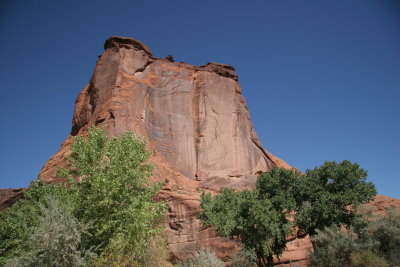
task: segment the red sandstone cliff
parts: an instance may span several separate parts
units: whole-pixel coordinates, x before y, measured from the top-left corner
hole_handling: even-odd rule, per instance
[[[89,84],[83,88],[76,101],[71,133],[66,139],[57,153],[50,158],[41,171],[42,176],[45,180],[55,182],[59,179],[56,175],[57,167],[65,164],[65,159],[69,152],[72,136],[79,134],[85,135],[89,126],[95,125],[106,129],[109,135],[121,134],[130,129],[148,139],[149,148],[155,151],[152,161],[156,164],[153,180],[158,181],[170,180],[158,196],[169,201],[169,209],[165,219],[166,229],[174,255],[180,259],[189,257],[200,248],[209,248],[216,251],[219,257],[229,257],[237,248],[237,244],[224,238],[218,237],[212,229],[203,227],[198,218],[200,199],[200,192],[204,190],[216,191],[224,187],[231,187],[241,189],[253,186],[257,175],[274,167],[292,168],[284,162],[266,151],[262,146],[254,130],[245,101],[238,83],[238,77],[233,67],[224,64],[212,63],[198,67],[182,63],[176,63],[169,59],[155,58],[144,44],[133,39],[120,37],[112,37],[104,44],[105,52],[100,56]],[[306,257],[313,247],[308,237],[299,239],[294,238],[281,258],[282,266],[289,266],[289,262],[295,262],[295,266],[306,266]],[[1,209],[12,204],[23,192],[0,189],[0,197]],[[388,206],[394,205],[400,208],[400,200],[379,196],[371,205],[382,211]]]
[[[100,56],[89,84],[82,90],[76,101],[72,130],[60,149],[44,166],[41,173],[43,178],[48,181],[57,181],[56,171],[58,166],[65,164],[65,158],[68,154],[72,136],[80,134],[85,135],[88,127],[94,125],[104,128],[111,135],[119,135],[130,129],[148,139],[149,149],[156,151],[152,159],[157,166],[154,172],[154,180],[159,181],[166,179],[170,181],[160,194],[160,198],[167,199],[170,207],[166,220],[167,228],[172,250],[178,258],[188,257],[201,247],[214,248],[220,256],[227,256],[235,248],[235,244],[217,236],[213,230],[202,226],[198,218],[200,191],[205,190],[215,191],[225,187],[229,187],[241,189],[253,186],[258,174],[274,167],[291,168],[285,162],[267,152],[262,146],[251,123],[248,109],[240,88],[237,75],[233,67],[224,64],[212,63],[198,67],[182,63],[176,63],[169,59],[155,58],[144,44],[133,39],[120,37],[111,37],[105,42],[103,55]]]

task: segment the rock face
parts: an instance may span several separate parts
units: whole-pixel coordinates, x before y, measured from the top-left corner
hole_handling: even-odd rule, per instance
[[[254,186],[257,175],[274,167],[292,168],[283,161],[267,152],[262,146],[253,128],[247,107],[238,82],[238,77],[233,67],[224,64],[212,63],[198,67],[182,63],[175,63],[171,55],[164,59],[153,57],[146,45],[132,38],[111,37],[104,44],[105,52],[100,56],[89,84],[83,88],[76,101],[71,133],[66,139],[57,153],[50,158],[41,171],[42,178],[53,183],[60,181],[56,174],[57,168],[66,164],[73,135],[86,135],[88,127],[95,125],[104,129],[111,135],[118,135],[130,130],[148,139],[148,148],[155,151],[152,161],[156,164],[153,180],[158,181],[170,180],[163,188],[158,197],[169,202],[168,212],[165,216],[165,227],[170,243],[170,247],[175,256],[180,259],[191,257],[200,247],[215,250],[220,258],[227,258],[238,249],[238,244],[225,238],[218,237],[213,229],[204,227],[198,218],[201,191],[215,192],[224,187],[232,187],[240,190]],[[299,238],[294,231],[285,252],[280,259],[278,266],[307,266],[307,258],[312,249],[312,244],[308,236]],[[0,210],[11,206],[23,193],[23,189],[0,189]],[[400,208],[400,200],[378,195],[370,205],[379,213],[383,213],[388,206]]]
[[[251,123],[248,109],[240,88],[237,75],[234,68],[225,64],[211,63],[198,67],[182,63],[173,62],[172,57],[164,59],[153,57],[146,45],[134,39],[121,37],[111,37],[104,44],[105,51],[99,58],[90,82],[77,97],[71,132],[58,152],[44,165],[41,174],[45,180],[57,182],[56,169],[65,162],[73,136],[87,134],[88,127],[94,125],[106,129],[109,135],[118,135],[130,130],[148,139],[148,148],[155,151],[152,159],[157,166],[154,172],[154,180],[159,181],[170,180],[158,197],[169,201],[169,211],[165,219],[172,250],[177,258],[187,258],[201,247],[216,249],[220,257],[228,256],[238,246],[234,243],[217,236],[212,229],[203,227],[198,219],[200,192],[204,190],[216,191],[224,187],[230,187],[240,189],[249,188],[254,185],[257,175],[274,167],[291,168],[288,164],[267,152],[262,146]]]
[[[372,208],[372,213],[379,215],[385,215],[388,209],[392,208],[400,210],[400,199],[392,198],[387,196],[381,195],[377,195],[374,200],[367,204]]]
[[[1,211],[13,205],[18,199],[22,197],[24,189],[22,188],[18,188],[20,189],[0,189],[0,211]]]

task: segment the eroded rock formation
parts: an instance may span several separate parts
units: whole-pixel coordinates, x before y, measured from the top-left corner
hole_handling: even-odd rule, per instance
[[[152,159],[157,166],[154,172],[154,180],[159,181],[170,180],[160,194],[160,198],[169,200],[169,212],[166,219],[166,223],[172,249],[177,258],[186,258],[202,247],[215,249],[219,256],[228,256],[236,248],[236,244],[217,236],[212,229],[203,227],[198,219],[200,192],[204,190],[216,191],[224,187],[230,187],[240,189],[249,188],[254,185],[257,175],[274,167],[291,168],[288,164],[267,152],[262,146],[251,123],[248,109],[240,88],[237,75],[234,68],[225,64],[211,63],[197,67],[189,64],[173,62],[170,58],[163,59],[153,57],[148,47],[139,41],[130,38],[112,37],[105,42],[105,52],[100,56],[89,84],[83,89],[77,98],[71,132],[60,149],[43,167],[41,174],[46,181],[57,181],[56,171],[58,166],[65,164],[65,158],[69,152],[72,136],[80,134],[85,135],[89,126],[95,125],[106,129],[109,135],[118,135],[130,130],[148,139],[148,148],[155,151]]]
[[[169,208],[165,218],[166,233],[169,238],[171,250],[177,258],[184,259],[191,256],[200,248],[207,248],[216,251],[219,257],[226,258],[239,248],[235,242],[217,236],[213,229],[204,227],[198,218],[199,213],[200,195],[202,191],[216,192],[223,187],[231,187],[239,190],[252,187],[255,182],[257,175],[274,167],[292,168],[284,162],[266,151],[262,146],[254,130],[244,98],[234,68],[225,64],[211,63],[199,67],[175,62],[171,55],[163,59],[153,57],[148,47],[137,40],[121,37],[111,37],[104,44],[105,52],[100,56],[89,84],[83,88],[76,101],[71,133],[66,139],[58,152],[49,159],[42,169],[41,174],[45,180],[53,182],[60,181],[56,174],[58,166],[65,165],[72,139],[76,135],[86,135],[88,127],[95,125],[106,129],[109,135],[118,135],[130,130],[148,139],[148,148],[155,151],[152,161],[156,164],[153,181],[168,180],[159,195],[160,199],[168,200]],[[287,249],[280,259],[280,266],[307,266],[307,256],[313,248],[308,236],[300,238],[293,231]],[[370,204],[377,213],[384,213],[388,207],[396,207],[400,209],[400,200],[378,195]],[[0,210],[12,205],[23,193],[23,189],[0,189]]]

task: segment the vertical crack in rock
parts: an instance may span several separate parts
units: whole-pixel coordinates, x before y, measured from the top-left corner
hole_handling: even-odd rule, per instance
[[[195,160],[195,175],[196,179],[198,178],[198,174],[199,158],[199,150],[201,139],[201,135],[200,114],[200,87],[199,83],[196,78],[195,76],[194,78],[194,82],[192,100],[192,112],[194,131],[194,138]]]

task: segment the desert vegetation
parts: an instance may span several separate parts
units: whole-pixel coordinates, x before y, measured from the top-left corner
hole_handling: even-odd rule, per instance
[[[313,239],[316,247],[316,251],[310,258],[312,267],[321,266],[333,267],[340,266],[360,266],[371,267],[400,266],[400,211],[393,209],[389,209],[386,215],[374,215],[367,211],[367,207],[362,213],[357,213],[358,217],[352,225],[348,229],[339,228],[334,226],[328,227],[322,230],[317,230],[317,234]]]
[[[31,183],[23,198],[7,210],[0,214],[0,265],[16,267],[23,266],[173,266],[166,238],[161,237],[160,219],[166,208],[166,203],[153,200],[162,185],[147,182],[154,167],[148,161],[151,153],[146,150],[146,142],[129,131],[121,136],[107,138],[105,131],[91,127],[87,138],[74,137],[68,167],[60,169],[58,174],[63,182],[56,185],[47,183],[40,179]],[[202,193],[200,218],[205,225],[213,226],[220,235],[233,238],[242,243],[243,249],[230,260],[230,266],[273,266],[275,257],[279,257],[285,251],[290,230],[296,227],[301,234],[309,234],[312,238],[315,251],[310,258],[310,266],[400,266],[400,213],[391,209],[386,216],[377,217],[365,211],[361,214],[358,207],[372,200],[376,193],[374,184],[366,181],[367,172],[358,165],[349,161],[337,162],[332,161],[301,174],[297,171],[276,168],[260,175],[253,190],[235,191],[227,187],[214,197],[209,193]],[[225,264],[211,251],[199,250],[196,257],[174,263],[179,267],[217,267]]]
[[[332,227],[351,227],[359,217],[354,211],[356,207],[373,199],[376,193],[375,186],[371,183],[366,181],[367,172],[357,164],[345,161],[339,163],[334,162],[326,162],[321,166],[307,171],[303,174],[294,170],[274,169],[259,176],[255,189],[236,192],[231,189],[223,189],[221,194],[213,197],[208,193],[202,195],[202,204],[203,211],[200,217],[205,224],[213,225],[219,234],[225,236],[238,238],[243,244],[244,248],[255,255],[257,266],[273,266],[273,255],[279,257],[286,247],[287,238],[291,228],[296,227],[305,234],[309,234],[313,237],[318,235],[319,231]],[[320,250],[316,246],[316,251]]]
[[[161,230],[158,225],[166,207],[166,203],[154,201],[154,197],[162,186],[158,184],[149,184],[147,179],[151,174],[153,166],[147,162],[151,153],[145,150],[146,143],[131,132],[118,137],[107,138],[105,131],[92,127],[87,138],[75,137],[71,149],[68,168],[58,170],[64,182],[58,185],[48,184],[41,180],[32,182],[23,199],[0,215],[0,264],[6,266],[140,266],[146,262],[145,258],[149,249],[160,246],[155,238]]]

